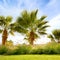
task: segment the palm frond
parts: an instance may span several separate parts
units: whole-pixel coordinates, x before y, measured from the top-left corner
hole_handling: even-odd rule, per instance
[[[42,17],[38,20],[42,21],[48,16],[40,16]]]
[[[5,17],[4,16],[0,16],[0,25],[4,25],[5,23]]]
[[[46,30],[47,27],[49,27],[49,25],[45,25],[41,27],[40,26],[39,30]]]
[[[10,31],[9,33],[14,36],[14,32],[13,34],[14,31]]]
[[[38,33],[42,35],[46,35],[47,33],[43,31],[39,31]]]
[[[50,34],[46,37],[53,39],[55,38]]]
[[[7,16],[5,21],[7,22],[11,22],[12,21],[12,17],[11,16]]]
[[[32,11],[30,16],[31,16],[32,23],[37,17],[37,14],[38,10],[34,11]]]
[[[54,34],[55,39],[59,40],[60,38],[60,29],[56,29],[52,31],[53,36]]]
[[[3,30],[0,29],[0,33],[2,33]]]
[[[43,22],[39,22],[38,27],[40,27],[48,23],[48,21],[41,21]]]

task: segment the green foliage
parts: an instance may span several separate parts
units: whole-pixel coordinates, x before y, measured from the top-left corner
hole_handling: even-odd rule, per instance
[[[22,45],[18,45],[20,46],[16,46],[18,47],[14,49],[8,49],[7,53],[5,54],[10,55],[16,55],[25,54],[29,54],[31,47],[32,46]]]
[[[23,46],[18,46],[16,50],[15,49],[16,53],[17,54],[29,54],[29,52],[31,48],[30,46],[22,45]]]
[[[56,43],[52,42],[54,43],[47,44],[44,49],[43,52],[45,54],[60,54],[60,46],[59,48],[60,44]]]
[[[42,48],[38,48],[36,49],[32,49],[30,52],[30,54],[43,54],[43,49]]]
[[[60,38],[60,29],[55,29],[57,30],[53,30],[52,33],[54,35],[55,39],[59,40]]]
[[[46,45],[43,47],[38,46],[40,47],[33,46],[35,47],[28,45],[23,45],[15,46],[15,48],[10,48],[12,49],[5,47],[7,46],[0,46],[0,55],[15,55],[28,54],[60,54],[60,44],[56,43],[50,43]]]
[[[24,38],[27,39],[30,44],[33,45],[33,43],[38,37],[38,35],[42,35],[47,34],[46,32],[46,28],[49,27],[47,23],[49,22],[45,20],[46,16],[42,16],[42,17],[38,19],[37,16],[38,10],[37,10],[30,12],[29,12],[25,10],[25,11],[22,12],[21,16],[18,17],[16,21],[16,25],[17,24],[15,28],[15,32],[16,31],[22,34],[25,34],[26,37]],[[31,32],[32,32],[32,33],[31,34]],[[27,36],[27,34],[28,34],[28,35]]]
[[[52,34],[49,34],[47,37],[51,39],[51,41],[56,42],[56,39],[59,44],[60,42],[60,29],[56,29],[52,31]]]
[[[0,55],[6,54],[8,49],[7,48],[6,46],[0,46]]]
[[[14,55],[14,51],[10,49],[8,49],[6,55]]]
[[[9,26],[10,22],[11,24],[12,18],[11,16],[7,16],[6,19],[4,16],[0,16],[0,26],[4,26],[5,27]]]
[[[2,33],[3,30],[0,29],[0,33]]]
[[[55,50],[53,49],[55,49],[54,46],[46,46],[43,51],[44,54],[56,54]]]
[[[5,24],[4,19],[5,21],[5,17],[4,16],[0,16],[0,25],[4,25]]]
[[[55,38],[50,34],[46,37],[53,39]]]

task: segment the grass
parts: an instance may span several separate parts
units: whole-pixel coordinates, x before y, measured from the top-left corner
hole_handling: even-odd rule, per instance
[[[60,55],[10,55],[8,56],[0,55],[0,60],[60,60]]]

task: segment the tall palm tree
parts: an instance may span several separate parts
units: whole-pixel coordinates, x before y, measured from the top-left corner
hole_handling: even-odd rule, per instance
[[[16,21],[17,25],[15,28],[16,31],[20,33],[25,34],[26,38],[25,36],[26,41],[27,39],[32,46],[34,42],[39,36],[40,35],[46,34],[46,32],[45,32],[47,27],[50,27],[47,25],[48,21],[43,20],[47,17],[45,16],[40,17],[42,18],[37,19],[37,14],[38,10],[33,11],[31,12],[27,12],[26,10],[22,12],[21,16],[18,17]]]
[[[11,34],[12,32],[11,29],[12,31],[11,27],[12,23],[11,25],[12,19],[12,17],[11,16],[3,17],[5,16],[0,16],[0,34],[2,31],[2,45],[6,45],[5,44],[7,40],[9,31]]]

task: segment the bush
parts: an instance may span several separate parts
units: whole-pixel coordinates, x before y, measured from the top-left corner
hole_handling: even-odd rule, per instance
[[[0,54],[3,55],[3,54],[6,55],[4,54],[9,55],[14,55],[27,54],[60,54],[60,44],[56,43],[51,44],[53,43],[49,44],[48,44],[43,47],[38,46],[40,47],[33,46],[35,47],[28,45],[24,45],[14,46],[14,48],[12,48],[8,47],[8,48],[5,46],[0,46]]]
[[[18,46],[16,50],[16,53],[19,54],[29,54],[29,52],[31,48],[30,46],[22,45],[23,46]]]
[[[7,53],[8,48],[5,46],[0,46],[0,54],[2,55]]]
[[[57,44],[55,50],[56,54],[60,54],[60,44]]]
[[[6,54],[7,55],[16,55],[16,52],[14,48],[14,50],[10,49],[9,48]]]
[[[46,54],[60,54],[60,44],[54,43],[55,44],[50,44],[46,45],[44,49],[43,48],[43,53]]]
[[[42,48],[38,48],[36,49],[32,49],[30,52],[30,54],[43,54],[43,49]]]
[[[46,54],[55,54],[55,52],[54,48],[50,46],[51,47],[46,47],[43,49],[43,53]]]
[[[9,49],[7,53],[9,55],[14,55],[25,54],[29,54],[29,52],[31,48],[30,46],[22,45],[18,46],[16,47],[18,48],[11,50]]]

